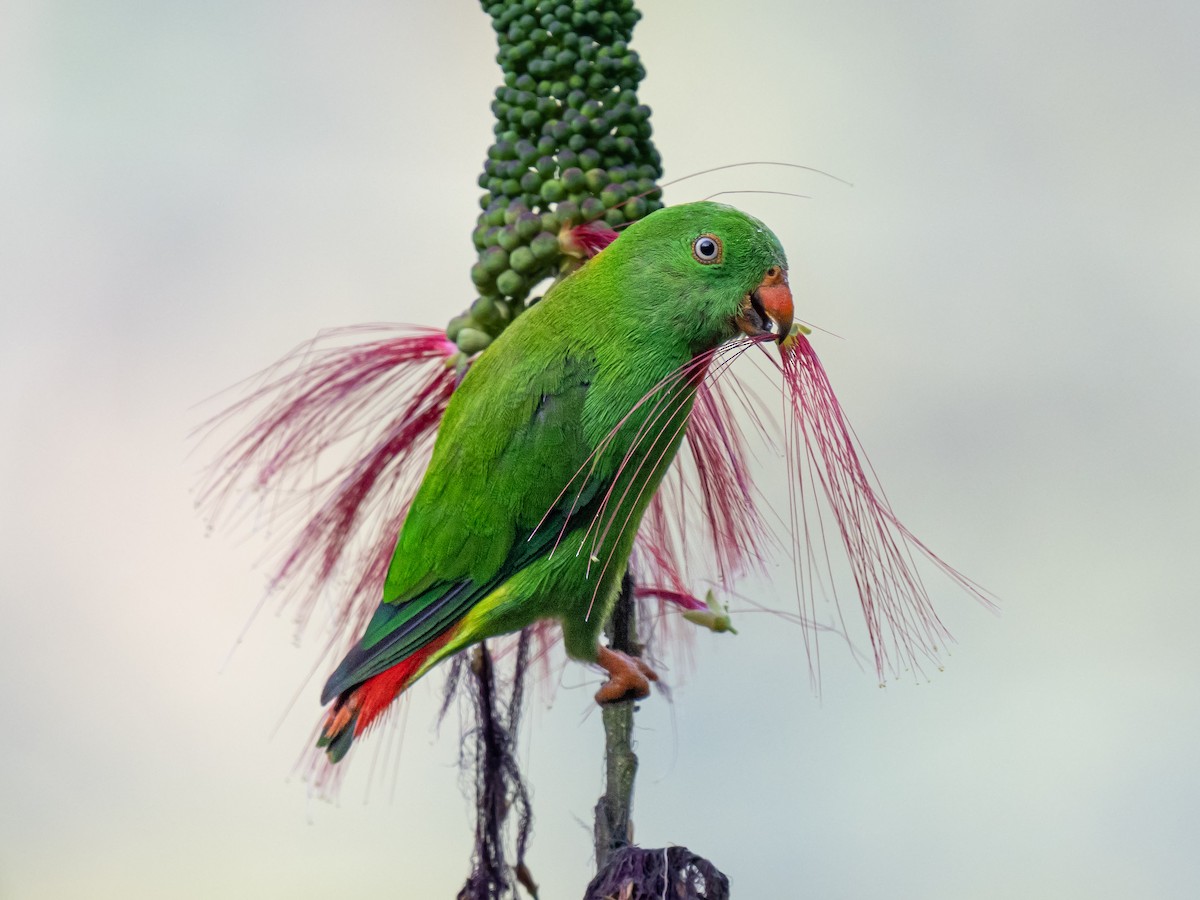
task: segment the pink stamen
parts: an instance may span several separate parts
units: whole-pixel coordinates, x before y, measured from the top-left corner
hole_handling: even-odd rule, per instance
[[[794,484],[801,494],[793,500],[792,515],[798,571],[808,570],[799,583],[803,603],[810,604],[814,573],[823,569],[833,581],[819,506],[803,495],[805,481],[817,483],[832,515],[850,567],[866,622],[878,675],[898,674],[898,665],[905,664],[918,668],[922,656],[936,663],[941,647],[951,638],[933,608],[926,589],[914,566],[911,550],[917,550],[969,593],[990,606],[986,592],[939,558],[898,520],[860,458],[860,447],[811,344],[799,334],[784,348],[779,366],[792,415],[785,442],[797,476]],[[808,509],[814,508],[822,541],[821,554],[813,553]],[[803,554],[797,539],[804,533]]]

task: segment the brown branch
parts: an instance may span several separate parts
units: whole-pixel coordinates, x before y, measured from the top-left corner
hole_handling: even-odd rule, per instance
[[[632,843],[631,813],[633,789],[638,763],[632,744],[633,719],[636,701],[628,700],[606,705],[602,711],[606,752],[606,789],[596,804],[594,834],[597,869],[602,871],[612,852]],[[637,640],[636,617],[632,578],[625,574],[618,599],[606,628],[611,648],[633,656],[640,656],[641,647]]]

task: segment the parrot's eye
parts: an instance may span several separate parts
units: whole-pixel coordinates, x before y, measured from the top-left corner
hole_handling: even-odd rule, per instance
[[[702,264],[710,264],[720,262],[722,257],[723,249],[719,238],[711,234],[703,234],[693,241],[692,251],[694,258]]]

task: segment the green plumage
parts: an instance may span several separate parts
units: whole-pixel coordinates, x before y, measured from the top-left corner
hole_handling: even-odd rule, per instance
[[[324,699],[342,696],[451,631],[451,638],[428,663],[489,636],[514,631],[541,618],[560,621],[568,654],[581,660],[596,660],[600,630],[609,613],[643,513],[678,448],[703,366],[692,361],[738,334],[738,323],[766,272],[787,267],[777,238],[759,221],[722,204],[698,203],[664,209],[630,226],[622,236],[516,319],[473,364],[453,395],[440,427],[429,468],[408,512],[386,580],[382,605],[361,641],[330,679]],[[717,240],[719,260],[700,259],[703,236]]]

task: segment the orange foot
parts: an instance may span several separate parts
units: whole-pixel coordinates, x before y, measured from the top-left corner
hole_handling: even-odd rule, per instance
[[[640,659],[606,647],[600,647],[597,659],[598,664],[609,673],[609,678],[595,695],[596,702],[602,705],[628,700],[644,699],[650,692],[649,682],[658,680],[657,674],[645,663]]]

